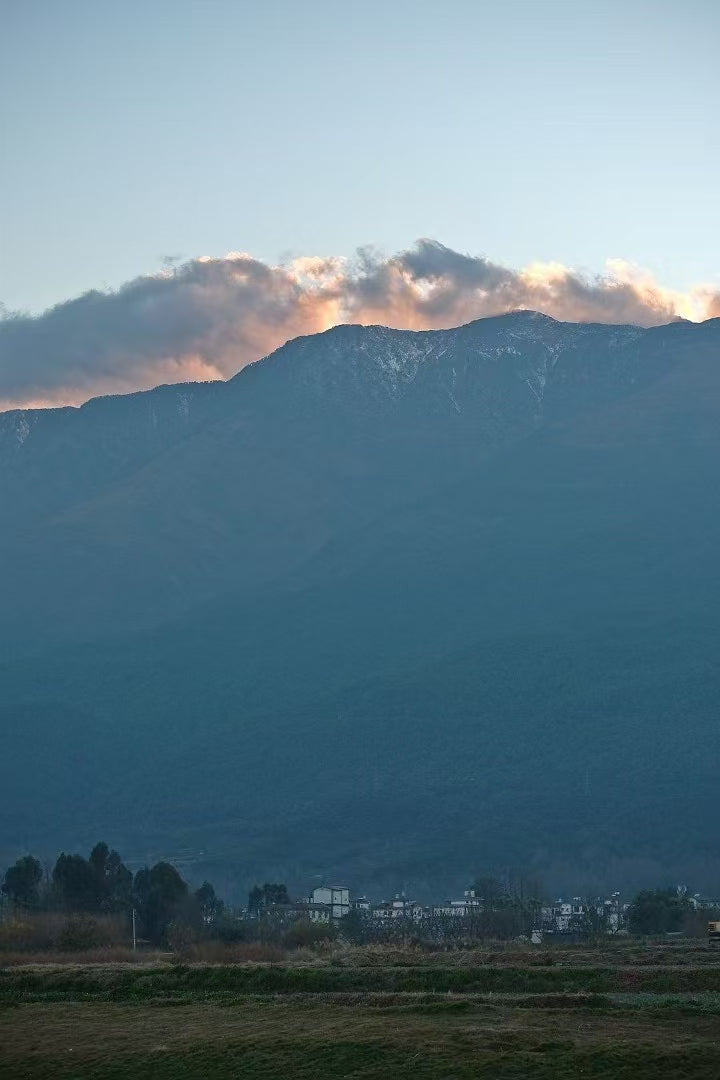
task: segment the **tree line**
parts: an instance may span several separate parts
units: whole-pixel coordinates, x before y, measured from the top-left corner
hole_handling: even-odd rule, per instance
[[[28,912],[58,912],[77,915],[135,916],[139,938],[154,946],[181,943],[193,934],[227,941],[272,940],[288,933],[286,912],[292,905],[285,883],[268,883],[254,886],[248,897],[247,917],[227,909],[208,880],[193,891],[174,866],[165,860],[132,873],[117,852],[99,841],[88,855],[60,853],[51,872],[30,854],[18,859],[5,873],[0,891],[17,910]],[[538,924],[542,892],[541,883],[521,878],[503,882],[490,877],[478,877],[471,889],[484,903],[476,910],[471,908],[465,917],[441,916],[424,920],[421,928],[408,919],[376,920],[354,909],[334,927],[308,926],[303,941],[340,934],[353,943],[407,941],[420,935],[436,941],[492,939],[506,940],[527,935]],[[633,899],[627,913],[627,928],[631,935],[647,936],[704,930],[705,913],[695,913],[685,891],[670,888],[640,891]],[[599,938],[608,928],[592,906],[571,927],[582,938]],[[302,923],[302,914],[291,917]]]
[[[220,916],[224,906],[211,883],[206,881],[193,892],[174,866],[164,860],[133,874],[123,862],[118,852],[99,841],[86,858],[79,854],[60,853],[51,872],[47,872],[39,860],[30,855],[21,857],[5,872],[0,891],[15,907],[30,912],[52,911],[91,915],[130,915],[134,910],[140,936],[155,945],[165,943],[171,928],[207,926]]]

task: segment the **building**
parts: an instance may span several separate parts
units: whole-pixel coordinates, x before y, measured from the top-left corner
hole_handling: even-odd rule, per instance
[[[702,896],[699,894],[695,894],[689,901],[695,910],[716,910],[720,911],[720,897],[711,898]]]
[[[577,933],[584,924],[592,926],[595,931],[616,934],[625,932],[629,904],[622,901],[619,892],[614,892],[609,899],[586,899],[574,896],[571,900],[558,899],[554,904],[541,909],[541,927],[544,931],[560,934],[568,934]]]
[[[544,928],[557,933],[568,933],[587,912],[587,906],[580,897],[574,897],[570,902],[559,898],[552,906],[543,908],[541,914]]]
[[[302,905],[302,915],[311,921],[317,923],[329,924],[331,920],[331,909],[329,905],[309,901]]]
[[[326,908],[328,919],[337,920],[348,914],[350,910],[350,901],[349,888],[337,886],[322,886],[314,888],[309,898],[309,905],[314,909],[321,907]],[[309,913],[313,920],[318,921],[318,913],[314,910]]]
[[[608,934],[616,934],[623,931],[627,918],[627,911],[630,905],[622,901],[619,892],[614,892],[609,899],[595,901],[595,914],[601,919]]]
[[[417,922],[424,917],[425,911],[423,905],[416,901],[409,900],[399,895],[389,902],[384,901],[372,907],[372,917],[379,920],[402,919],[409,919]]]
[[[482,912],[485,907],[485,903],[483,899],[476,896],[474,890],[466,890],[463,899],[447,900],[444,904],[438,905],[433,908],[433,914],[437,916],[446,916],[463,917]]]
[[[396,896],[391,905],[391,917],[411,919],[417,921],[423,918],[424,910],[423,905],[416,901],[408,900],[403,896]]]
[[[383,901],[373,905],[371,909],[372,918],[379,920],[386,920],[392,918],[392,902]]]

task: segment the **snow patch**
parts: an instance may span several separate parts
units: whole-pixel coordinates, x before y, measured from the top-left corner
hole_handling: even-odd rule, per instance
[[[16,439],[18,446],[22,446],[30,434],[31,426],[27,414],[23,412],[18,414],[16,418],[15,431]]]

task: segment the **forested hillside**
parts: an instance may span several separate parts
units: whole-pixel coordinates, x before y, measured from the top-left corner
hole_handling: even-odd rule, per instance
[[[2,731],[0,834],[5,858],[61,840],[87,846],[99,833],[129,854],[191,859],[230,895],[254,876],[293,881],[339,876],[364,887],[430,889],[485,869],[522,868],[550,879],[633,885],[691,877],[708,888],[720,885],[720,861],[708,823],[718,816],[718,581],[715,567],[720,531],[715,479],[720,438],[720,321],[647,329],[564,324],[526,312],[447,331],[416,333],[350,326],[295,341],[226,384],[188,385],[91,403],[81,410],[0,414]]]

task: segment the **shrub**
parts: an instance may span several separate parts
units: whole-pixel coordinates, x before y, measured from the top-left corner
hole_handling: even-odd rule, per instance
[[[56,938],[55,947],[60,950],[66,952],[83,951],[96,948],[101,944],[101,932],[97,920],[87,915],[78,914],[69,916]]]
[[[130,933],[127,919],[122,916],[75,914],[67,916],[58,912],[42,912],[38,913],[24,913],[21,917],[8,920],[0,924],[0,952],[28,952],[39,953],[50,950],[67,952],[84,951],[97,948],[126,947],[130,944]]]
[[[166,932],[166,938],[168,946],[173,953],[184,956],[189,954],[196,942],[196,935],[193,929],[185,922],[174,920],[168,926]]]
[[[229,913],[224,913],[214,921],[211,928],[212,938],[227,943],[236,943],[252,941],[258,934],[257,920],[242,920],[232,917]]]
[[[283,934],[282,943],[285,948],[296,949],[303,947],[311,947],[332,941],[337,935],[336,929],[331,925],[302,920],[295,923]]]

